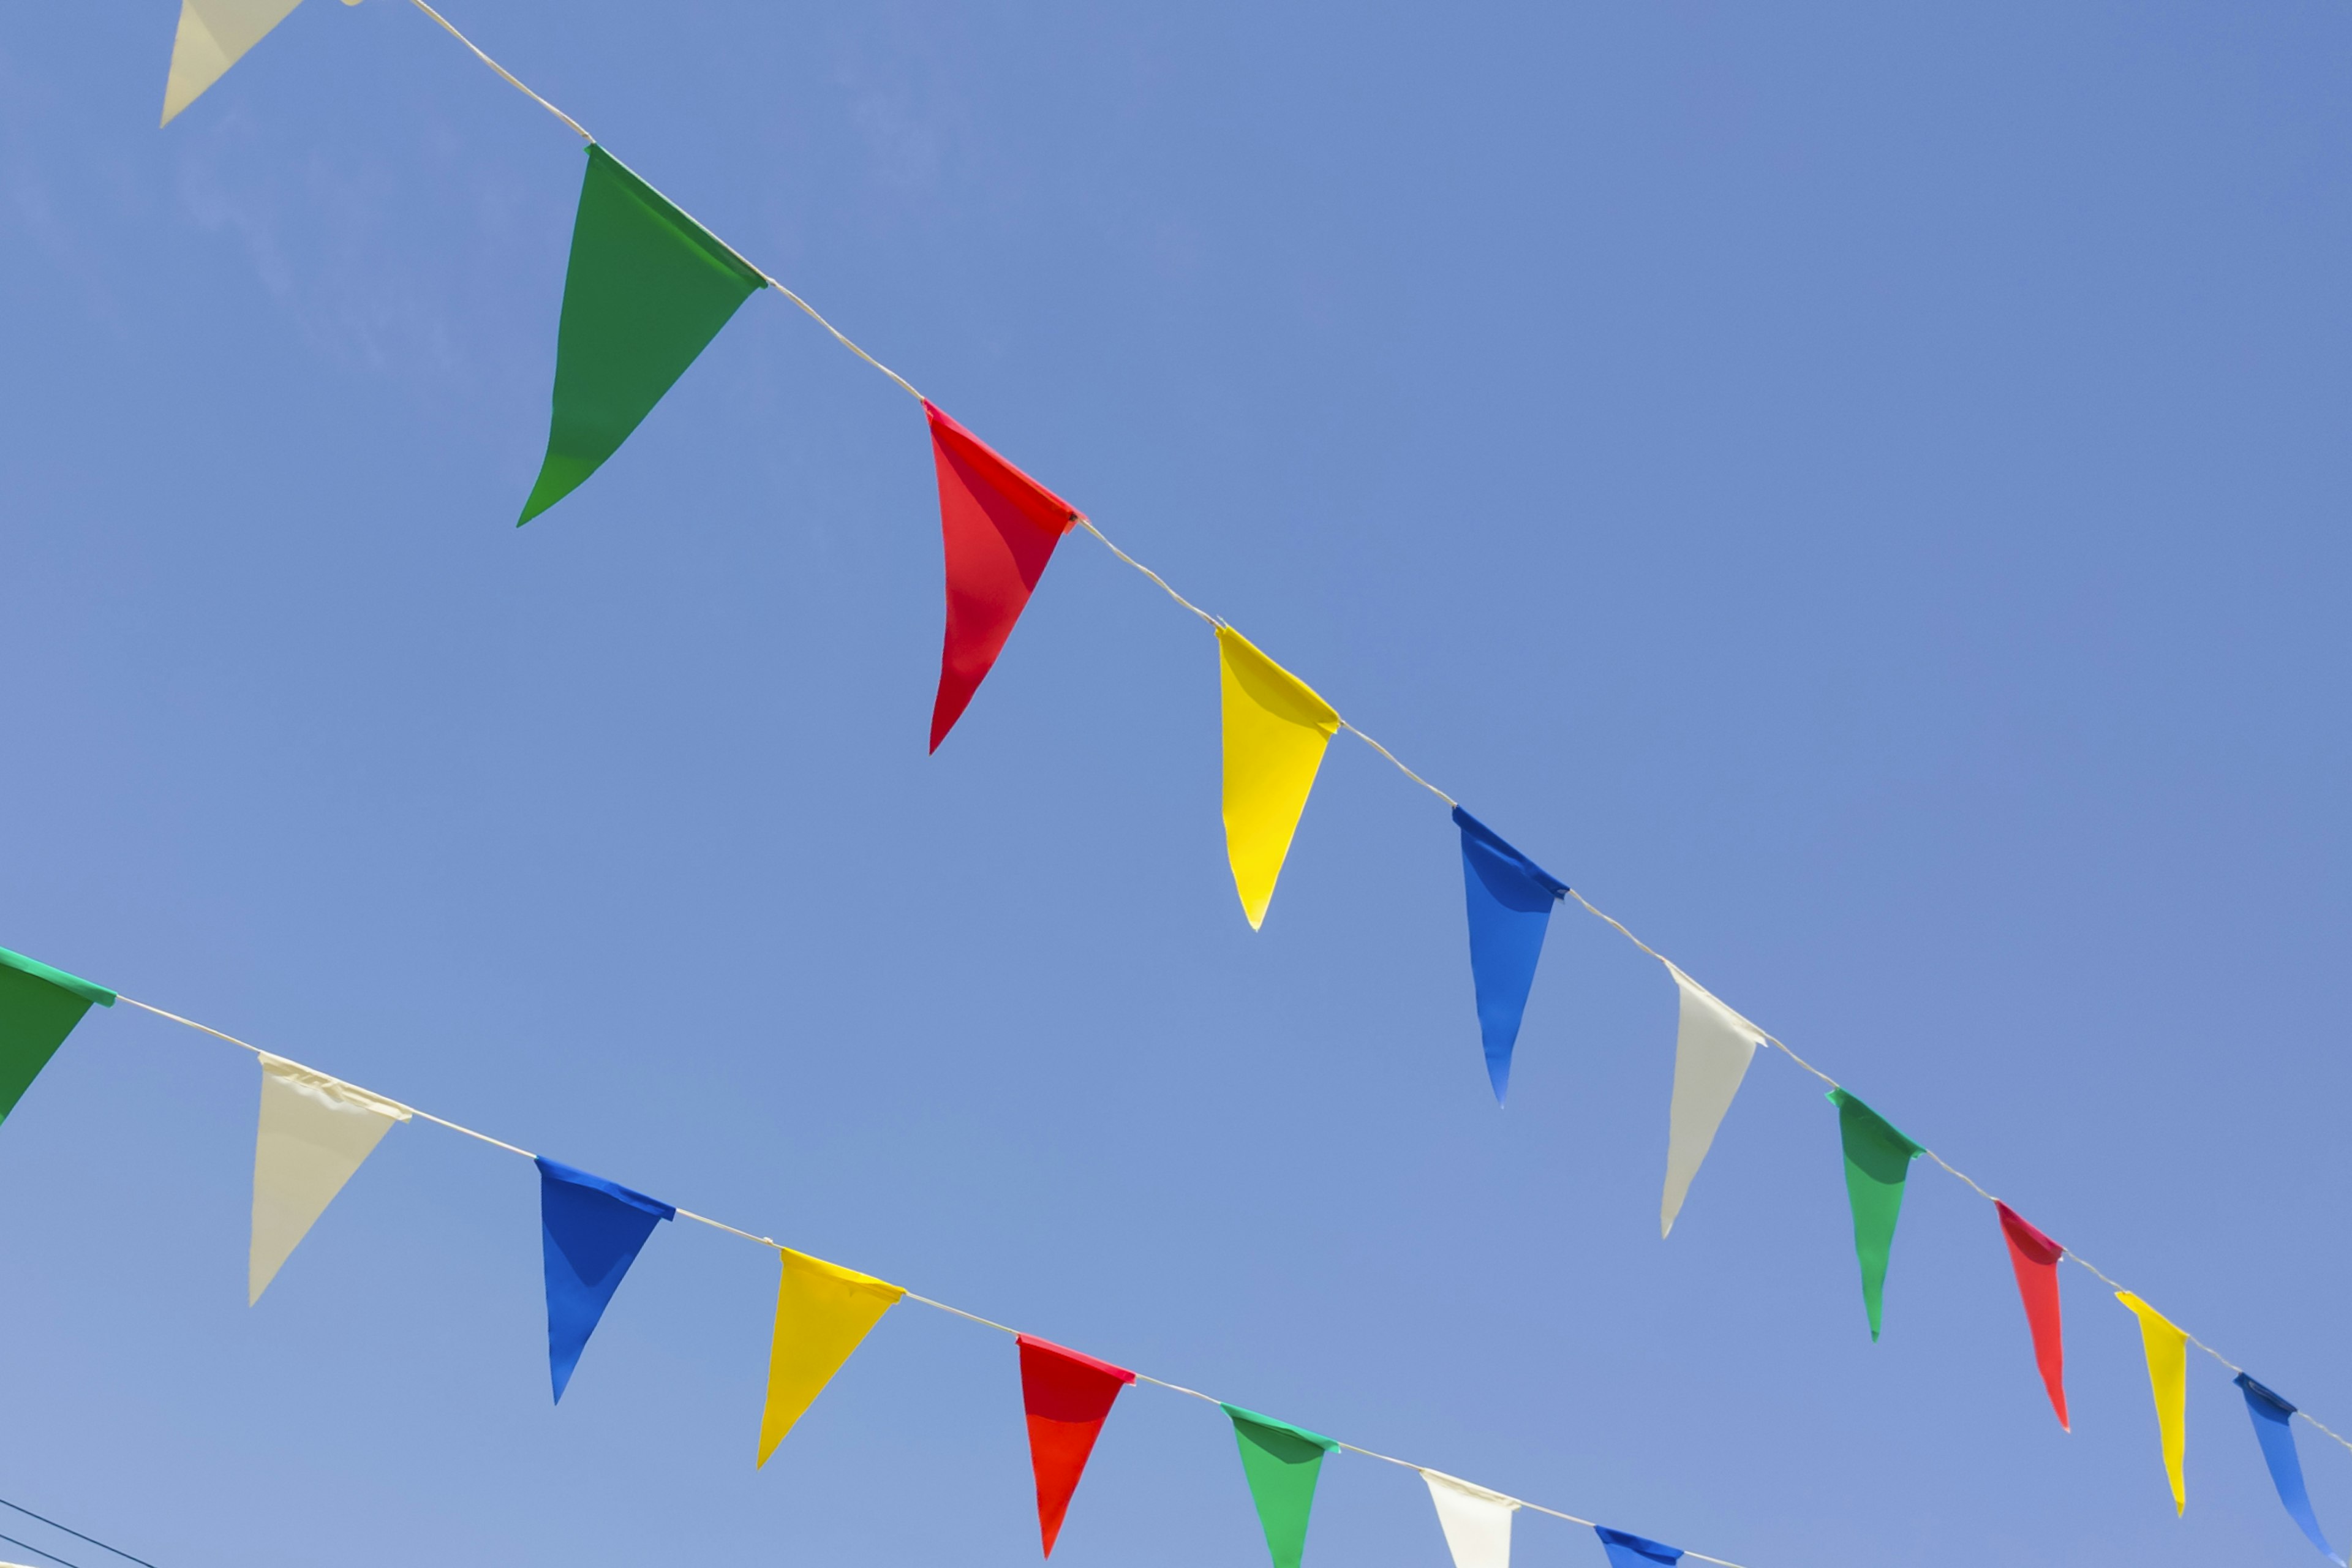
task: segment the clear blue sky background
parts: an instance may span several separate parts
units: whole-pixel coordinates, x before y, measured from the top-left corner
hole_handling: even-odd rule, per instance
[[[1788,1062],[1760,1058],[1670,1243],[1655,1237],[1675,1004],[1659,966],[1580,911],[1555,921],[1506,1113],[1490,1102],[1471,1014],[1457,851],[1441,806],[1354,742],[1336,744],[1263,934],[1245,928],[1222,858],[1212,639],[1090,541],[1067,544],[961,729],[925,757],[941,599],[931,465],[916,408],[772,294],[755,299],[607,469],[530,529],[510,527],[541,453],[578,145],[406,5],[308,5],[168,131],[156,131],[173,5],[9,5],[0,18],[0,647],[9,679],[0,941],[501,1137],[1057,1340],[1381,1450],[1753,1566],[2305,1563],[2222,1370],[2192,1367],[2188,1519],[2172,1519],[2133,1321],[2069,1269],[2074,1435],[2049,1416],[1990,1208],[1933,1168],[1914,1175],[1877,1346],[1864,1329],[1832,1110]],[[2352,1429],[2344,1325],[2345,570],[2352,15],[2300,4],[839,5],[453,0],[453,17],[676,198],[1546,864],[2028,1215],[2319,1416]],[[916,1306],[890,1315],[764,1473],[752,1470],[774,1265],[759,1248],[683,1224],[653,1237],[557,1409],[549,1405],[534,1178],[525,1163],[420,1123],[395,1131],[253,1310],[242,1299],[256,1072],[235,1050],[127,1009],[94,1016],[0,1132],[0,1491],[173,1567],[624,1563],[1032,1563],[1035,1531],[1011,1343]],[[1223,1419],[1149,1388],[1123,1397],[1073,1510],[1057,1563],[1245,1568],[1265,1556]],[[1327,1465],[1309,1564],[1438,1568],[1441,1536],[1414,1476],[1347,1455]],[[1589,1531],[1522,1515],[1523,1568],[1598,1568]],[[2322,1518],[2352,1534],[2352,1455],[2305,1434]]]

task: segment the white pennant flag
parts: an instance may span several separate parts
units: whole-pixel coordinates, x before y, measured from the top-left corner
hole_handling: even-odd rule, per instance
[[[1428,1485],[1455,1568],[1508,1568],[1513,1512],[1522,1505],[1517,1500],[1432,1469],[1419,1471]]]
[[[1669,1234],[1694,1179],[1741,1084],[1756,1049],[1765,1042],[1763,1033],[1668,962],[1681,996],[1670,1118],[1670,1137],[1661,1214],[1661,1237]]]
[[[282,1058],[262,1053],[260,1109],[256,1153],[249,1268],[249,1305],[256,1302],[308,1230],[395,1122],[411,1119],[409,1109]]]
[[[227,71],[242,56],[292,12],[301,0],[183,0],[168,76],[161,123],[167,124]],[[360,0],[343,0],[346,5],[357,5]]]

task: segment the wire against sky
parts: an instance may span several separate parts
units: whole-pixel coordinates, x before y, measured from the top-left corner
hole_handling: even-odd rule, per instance
[[[5,1499],[0,1499],[0,1505],[144,1568],[155,1568],[145,1560]],[[0,1540],[58,1563],[66,1561],[9,1536],[0,1535]]]

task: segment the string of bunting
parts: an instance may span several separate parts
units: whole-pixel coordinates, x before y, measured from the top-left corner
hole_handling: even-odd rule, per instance
[[[209,1026],[0,948],[0,1123],[91,1006],[123,1003],[253,1053],[260,1070],[248,1259],[248,1305],[257,1304],[313,1226],[394,1126],[419,1118],[532,1162],[538,1171],[550,1376],[553,1401],[560,1404],[598,1323],[641,1251],[662,1223],[683,1218],[774,1250],[781,1265],[755,1465],[761,1468],[892,1306],[908,1300],[1011,1335],[1015,1341],[1043,1554],[1050,1559],[1081,1478],[1119,1393],[1139,1381],[1216,1405],[1227,1415],[1274,1568],[1300,1568],[1322,1460],[1340,1449],[1417,1471],[1425,1481],[1455,1568],[1508,1568],[1513,1513],[1524,1509],[1594,1529],[1612,1568],[1671,1565],[1684,1559],[1737,1568],[1729,1560],[1673,1547],[1402,1460],[1109,1363],[675,1205],[362,1088]]]
[[[1994,1205],[2024,1309],[2038,1369],[2061,1426],[2068,1426],[2057,1262],[2068,1258],[2097,1278],[2136,1318],[2144,1345],[2168,1486],[2182,1512],[2187,1349],[2193,1344],[2233,1373],[2284,1506],[2312,1543],[2339,1563],[2313,1515],[2288,1422],[2296,1415],[2348,1448],[2347,1442],[2056,1241],[1769,1034],[1746,1019],[1345,719],[1316,690],[1108,539],[1089,518],[1010,462],[845,335],[793,290],[736,252],[611,154],[585,128],[490,58],[425,0],[410,1],[488,67],[583,138],[587,156],[562,298],[547,451],[517,525],[557,505],[610,458],[752,293],[772,287],[923,405],[940,497],[946,604],[941,664],[929,729],[934,752],[974,700],[1064,536],[1081,528],[1213,628],[1220,656],[1223,817],[1231,873],[1246,919],[1261,927],[1330,738],[1347,729],[1449,806],[1463,856],[1474,997],[1489,1082],[1500,1104],[1553,907],[1570,897],[1665,966],[1678,991],[1679,1015],[1660,1232],[1668,1234],[1759,1047],[1770,1046],[1823,1081],[1837,1116],[1866,1319],[1874,1342],[1882,1331],[1885,1283],[1910,1163],[1924,1155]],[[167,123],[296,7],[299,0],[184,0],[163,113]],[[667,1206],[541,1161],[543,1177],[567,1194],[550,1202],[608,1216],[607,1269],[624,1269]],[[1304,1447],[1326,1440],[1242,1413],[1234,1415],[1263,1513],[1274,1476],[1313,1477]],[[1437,1479],[1431,1483],[1458,1558],[1478,1530],[1456,1525],[1469,1507]],[[572,1359],[620,1275],[613,1270],[568,1321],[580,1322]],[[269,1247],[289,1249],[317,1213],[294,1207],[276,1220]],[[824,1274],[841,1300],[878,1301],[879,1281]],[[555,1250],[550,1250],[551,1346],[559,1394],[570,1369],[555,1341]],[[256,1269],[265,1255],[260,1196],[256,1196]],[[1286,1562],[1269,1514],[1268,1544]],[[785,1250],[787,1296],[797,1255]]]

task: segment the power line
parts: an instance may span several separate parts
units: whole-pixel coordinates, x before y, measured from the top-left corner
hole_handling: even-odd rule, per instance
[[[5,1507],[120,1557],[142,1568],[156,1568],[146,1561],[5,1499],[0,1499],[0,1507]],[[1,1534],[0,1539],[61,1563],[67,1561]],[[71,1563],[66,1568],[76,1568]]]

